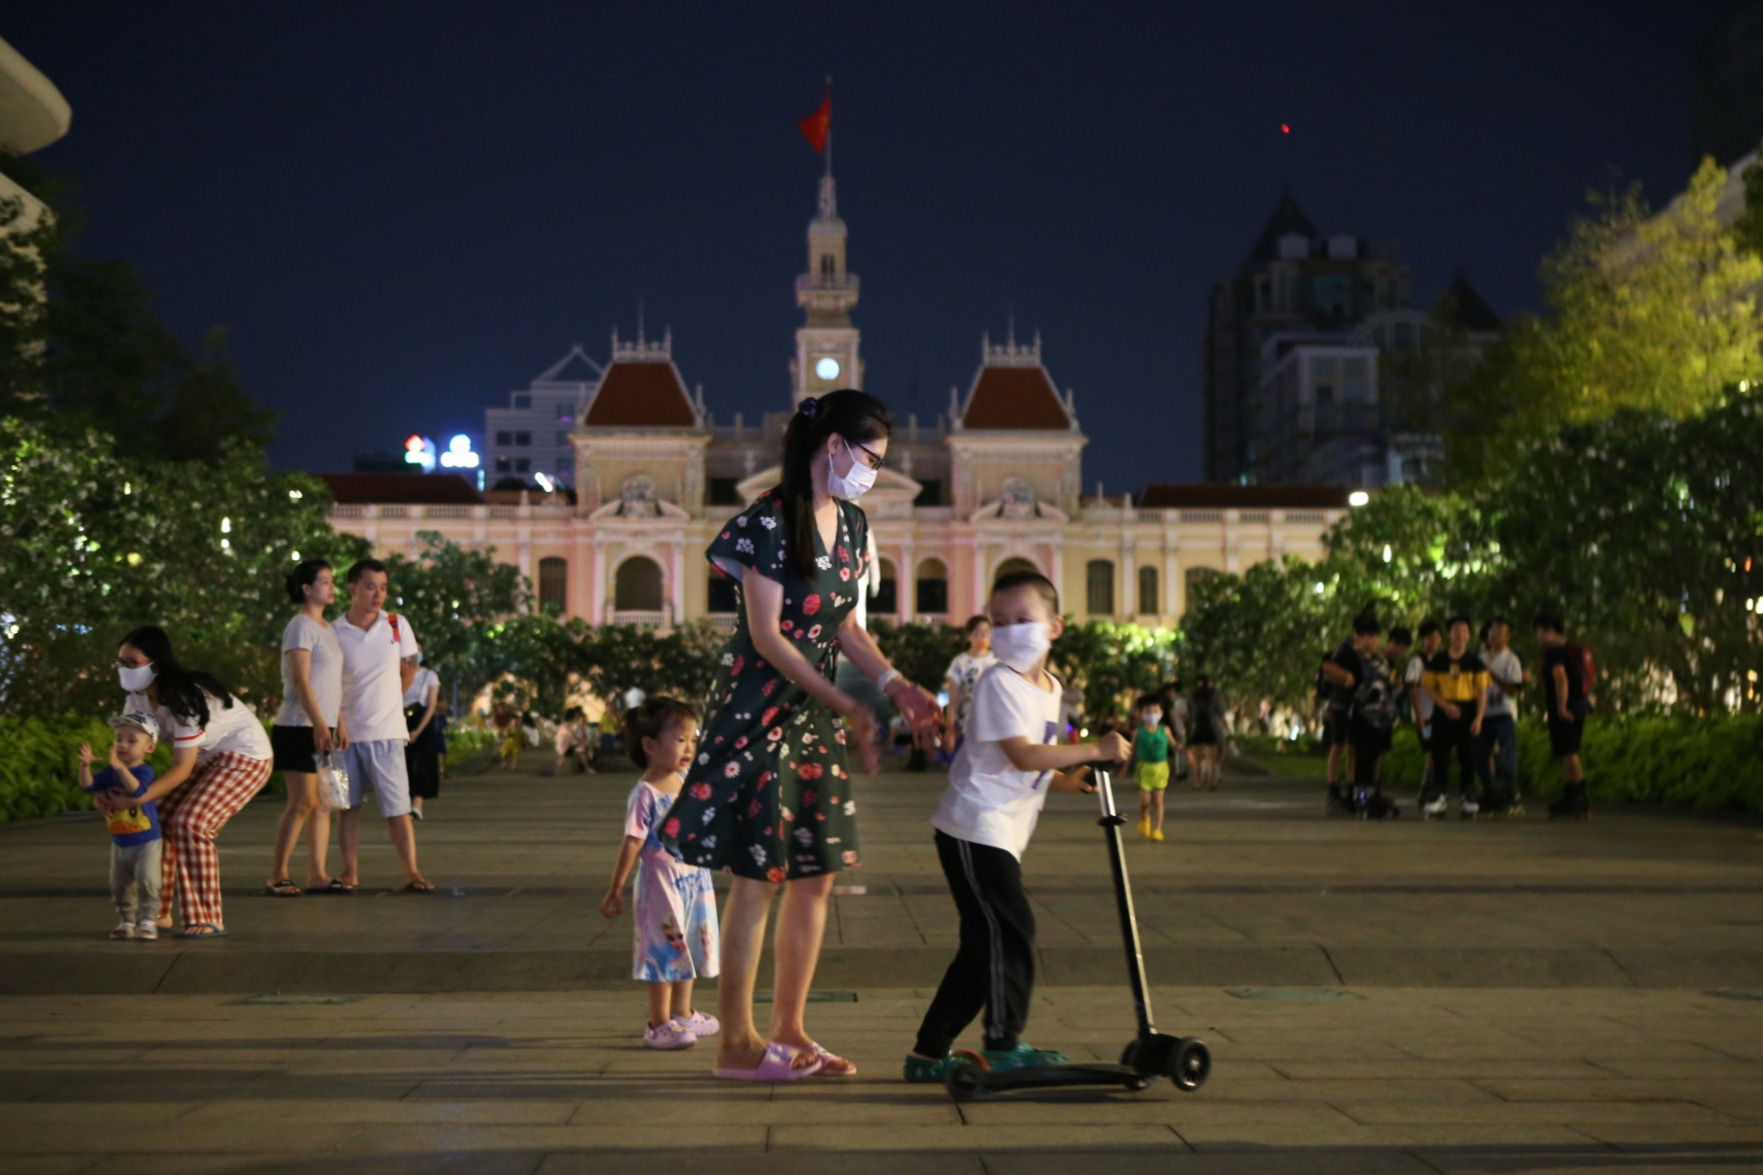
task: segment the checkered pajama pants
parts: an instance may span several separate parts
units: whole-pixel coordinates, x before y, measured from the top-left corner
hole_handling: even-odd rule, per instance
[[[222,752],[197,765],[189,778],[158,801],[164,844],[159,919],[166,922],[171,916],[174,896],[181,898],[184,926],[207,924],[224,929],[218,855],[214,843],[222,827],[268,782],[273,761],[252,758],[233,752]]]

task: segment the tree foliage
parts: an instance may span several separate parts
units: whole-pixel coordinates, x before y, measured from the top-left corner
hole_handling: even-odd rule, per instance
[[[1503,340],[1491,349],[1476,374],[1454,389],[1447,457],[1456,480],[1510,473],[1518,440],[1550,435],[1563,426],[1602,419],[1626,408],[1683,418],[1714,407],[1726,388],[1753,376],[1763,336],[1755,295],[1763,276],[1763,257],[1741,244],[1716,215],[1726,174],[1709,159],[1695,172],[1686,191],[1662,212],[1651,211],[1637,188],[1593,196],[1590,212],[1573,223],[1566,239],[1542,262],[1547,314],[1512,321]]]
[[[1152,691],[1175,676],[1181,651],[1180,633],[1169,629],[1148,629],[1138,625],[1097,620],[1075,625],[1068,617],[1065,631],[1053,646],[1051,660],[1055,670],[1083,690],[1085,714],[1097,719],[1126,712],[1136,695]]]
[[[305,475],[272,475],[260,451],[231,445],[204,462],[156,463],[102,431],[78,425],[53,425],[0,418],[0,631],[0,712],[26,716],[114,705],[117,685],[109,667],[122,634],[146,622],[166,627],[187,663],[210,669],[255,704],[279,697],[279,636],[289,614],[284,577],[299,558],[328,557],[344,566],[367,549],[363,541],[333,532],[328,517],[329,496],[321,482]]]

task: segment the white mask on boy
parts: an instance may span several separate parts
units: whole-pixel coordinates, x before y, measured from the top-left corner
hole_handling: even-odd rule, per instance
[[[993,627],[991,650],[1000,662],[1019,672],[1028,673],[1051,648],[1050,624],[1042,621]]]

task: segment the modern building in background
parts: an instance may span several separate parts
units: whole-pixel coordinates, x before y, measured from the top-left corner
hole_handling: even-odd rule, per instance
[[[1763,0],[1736,0],[1696,43],[1693,67],[1694,150],[1697,159],[1711,155],[1720,165],[1729,167],[1757,150],[1763,138]]]
[[[578,348],[486,420],[489,483],[538,474],[541,459],[560,477],[573,472],[571,493],[503,489],[479,493],[463,478],[341,475],[331,478],[336,526],[369,539],[380,552],[417,553],[420,531],[431,530],[512,563],[535,584],[540,604],[597,623],[674,624],[706,617],[732,628],[736,605],[734,587],[702,557],[710,540],[737,509],[777,483],[782,431],[802,397],[864,383],[860,330],[853,320],[861,285],[847,267],[847,234],[830,174],[821,180],[818,212],[807,229],[808,263],[793,292],[804,316],[789,365],[790,394],[760,420],[716,419],[675,363],[671,332],[658,340],[614,338],[603,370]],[[871,616],[961,622],[984,608],[990,584],[1003,571],[1029,566],[1046,574],[1061,588],[1065,609],[1076,616],[1172,625],[1185,609],[1189,583],[1287,553],[1317,559],[1325,531],[1349,509],[1346,487],[1150,487],[1142,500],[1083,495],[1083,435],[1072,390],[1060,391],[1047,365],[1040,337],[1018,342],[1012,331],[1000,344],[982,336],[978,366],[965,387],[952,387],[947,412],[932,420],[897,419],[885,469],[863,503],[880,551],[882,587],[869,606]],[[567,444],[573,469],[560,468]]]
[[[1423,404],[1438,393],[1435,386],[1403,387],[1404,396],[1387,395],[1383,385],[1394,370],[1410,383],[1419,375],[1421,352],[1477,351],[1500,332],[1501,322],[1461,273],[1430,313],[1412,308],[1412,276],[1395,243],[1342,234],[1324,235],[1286,192],[1239,270],[1214,287],[1203,353],[1207,476],[1217,482],[1272,485],[1310,484],[1373,486],[1420,478],[1442,447]]]
[[[534,379],[526,389],[509,392],[508,406],[490,408],[485,411],[484,439],[485,485],[492,486],[517,481],[525,485],[538,485],[534,475],[542,475],[554,485],[574,486],[575,466],[571,436],[591,393],[606,371],[577,342],[561,359]],[[615,352],[619,345],[615,333],[613,343]]]

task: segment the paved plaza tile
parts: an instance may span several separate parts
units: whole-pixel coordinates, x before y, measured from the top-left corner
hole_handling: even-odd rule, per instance
[[[812,1164],[843,1172],[1033,1175],[1042,1172],[1606,1172],[1763,1170],[1763,851],[1753,825],[1627,811],[1566,828],[1535,821],[1375,825],[1320,820],[1314,788],[1293,780],[1232,778],[1218,795],[1173,794],[1169,841],[1129,844],[1160,1028],[1208,1041],[1216,1066],[1201,1092],[1044,1091],[956,1104],[940,1088],[903,1085],[897,1067],[954,941],[954,922],[922,821],[940,780],[898,773],[871,781],[864,796],[866,867],[841,879],[811,1021],[818,1037],[859,1063],[859,1078],[756,1088],[709,1079],[710,1048],[663,1055],[640,1048],[642,992],[628,977],[628,924],[608,926],[595,912],[630,777],[476,776],[451,780],[421,830],[425,866],[446,892],[429,898],[390,893],[390,851],[369,847],[367,890],[352,898],[256,896],[278,801],[255,801],[222,837],[231,937],[219,943],[111,943],[103,887],[104,837],[92,819],[70,818],[0,829],[0,1174],[25,1173],[652,1172],[670,1164],[723,1173]],[[1082,1059],[1113,1060],[1134,1031],[1114,910],[1093,813],[1083,801],[1057,797],[1025,865],[1044,944],[1030,1039]]]

